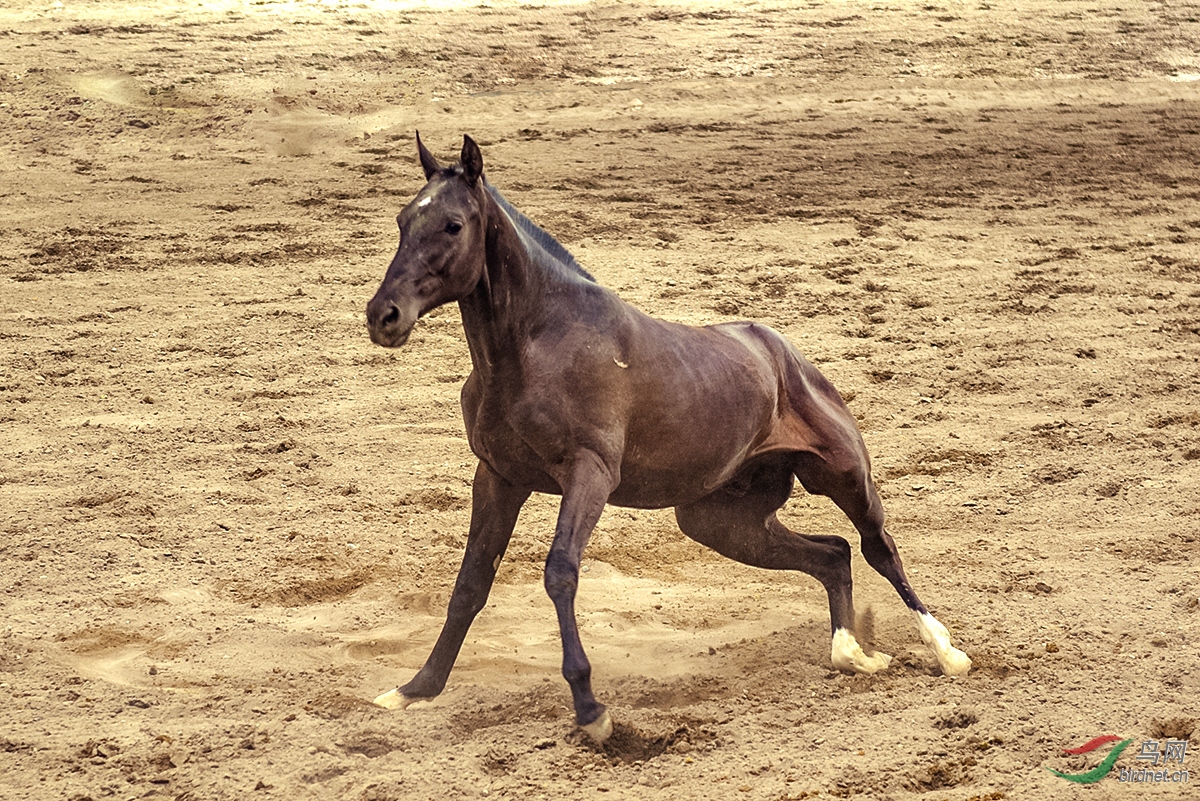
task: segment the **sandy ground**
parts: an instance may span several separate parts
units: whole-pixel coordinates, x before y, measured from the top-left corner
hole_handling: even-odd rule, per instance
[[[1191,737],[1200,703],[1200,2],[903,2],[611,3],[418,7],[380,2],[11,2],[0,8],[0,592],[0,799],[60,799],[839,798],[896,799],[1193,798],[1200,757],[1187,752],[1190,785],[1068,784],[1043,768],[1082,772],[1105,755],[1060,752],[1103,733],[1135,740],[1117,767],[1137,768],[1140,742]],[[526,508],[497,585],[441,698],[397,714],[367,702],[418,669],[437,634],[465,535],[473,463],[456,399],[470,366],[455,307],[430,315],[400,352],[371,346],[362,316],[396,244],[393,217],[422,184],[413,130],[449,160],[466,132],[481,142],[490,180],[631,303],[690,324],[752,317],[782,330],[837,383],[859,418],[912,582],[976,664],[965,678],[944,678],[891,588],[855,556],[858,604],[875,608],[877,646],[897,661],[871,678],[832,671],[824,593],[814,580],[733,565],[681,537],[669,512],[608,510],[588,550],[578,609],[599,692],[621,725],[605,751],[574,730],[552,609],[539,584],[555,500],[535,497]],[[794,529],[851,534],[830,503],[797,493],[785,516]]]

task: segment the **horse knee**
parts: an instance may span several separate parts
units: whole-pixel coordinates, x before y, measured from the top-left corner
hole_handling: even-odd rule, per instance
[[[834,535],[814,536],[808,538],[822,546],[819,559],[812,560],[810,574],[817,578],[827,590],[841,588],[851,583],[851,547],[847,539]]]
[[[574,597],[577,589],[579,569],[566,555],[552,550],[548,557],[544,570],[544,589],[552,600]]]
[[[827,542],[832,552],[832,563],[840,570],[844,570],[847,574],[850,569],[852,552],[850,544],[846,539],[835,535],[830,535]]]
[[[489,593],[486,589],[469,584],[461,584],[456,586],[455,590],[452,594],[448,607],[448,612],[451,617],[464,616],[473,619],[486,605]]]
[[[882,572],[894,564],[899,562],[899,554],[891,537],[880,525],[877,535],[869,536],[863,536],[861,545],[864,558],[875,570]]]

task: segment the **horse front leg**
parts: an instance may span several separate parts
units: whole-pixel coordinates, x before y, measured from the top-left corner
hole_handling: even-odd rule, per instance
[[[545,588],[556,609],[563,649],[562,673],[571,688],[577,724],[595,741],[602,743],[612,734],[612,723],[606,707],[595,699],[591,686],[591,666],[583,649],[578,630],[574,604],[578,583],[581,558],[591,533],[617,481],[613,473],[599,457],[586,451],[576,461],[562,487],[563,495],[554,538],[546,562],[544,577]]]
[[[443,689],[472,622],[485,605],[502,557],[508,545],[520,510],[531,493],[509,483],[481,461],[477,469],[473,486],[473,509],[466,548],[449,604],[446,620],[439,637],[425,664],[411,681],[376,698],[374,704],[390,709],[404,708],[414,701],[435,698]]]

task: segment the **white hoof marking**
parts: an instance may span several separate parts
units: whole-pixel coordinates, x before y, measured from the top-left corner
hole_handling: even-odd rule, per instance
[[[843,628],[839,628],[834,632],[831,651],[831,660],[836,669],[857,673],[872,674],[888,667],[892,657],[881,652],[877,652],[870,656],[865,653],[851,632]]]
[[[919,632],[924,643],[933,650],[944,674],[950,676],[964,675],[971,667],[971,660],[964,652],[952,646],[950,640],[947,629],[930,614],[914,612]]]
[[[376,705],[389,710],[404,709],[411,704],[413,700],[405,696],[397,689],[394,689],[375,698],[373,702]]]
[[[581,727],[586,734],[599,744],[602,744],[611,736],[613,728],[609,713],[606,709],[596,720],[591,723]]]

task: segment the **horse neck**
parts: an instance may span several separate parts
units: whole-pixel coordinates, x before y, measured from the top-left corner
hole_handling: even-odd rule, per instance
[[[458,302],[474,368],[484,374],[516,362],[532,328],[537,325],[546,306],[542,301],[553,275],[535,261],[512,221],[494,201],[486,190],[481,193],[486,223],[486,255],[484,273],[472,293]]]

